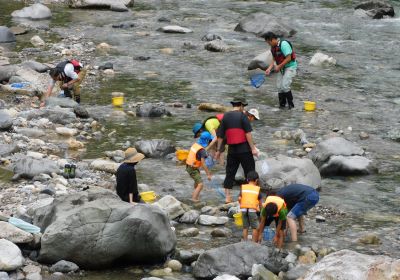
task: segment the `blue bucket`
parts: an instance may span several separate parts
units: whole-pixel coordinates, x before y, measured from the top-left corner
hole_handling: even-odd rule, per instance
[[[258,88],[264,83],[265,79],[265,74],[263,73],[259,73],[261,74],[256,74],[251,77],[250,80],[252,86],[256,88]]]
[[[268,228],[270,227],[265,227],[263,234],[263,239],[266,241],[272,241],[275,236],[275,230]]]

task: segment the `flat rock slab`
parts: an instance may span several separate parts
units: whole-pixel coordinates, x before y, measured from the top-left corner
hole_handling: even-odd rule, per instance
[[[34,236],[30,233],[24,231],[7,222],[0,221],[0,239],[5,239],[14,243],[28,243],[32,241]]]

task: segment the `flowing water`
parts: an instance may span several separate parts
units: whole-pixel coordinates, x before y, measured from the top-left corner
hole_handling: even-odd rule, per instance
[[[228,105],[232,97],[245,95],[251,107],[259,108],[262,120],[254,123],[254,135],[258,148],[271,156],[281,154],[298,147],[294,142],[284,146],[274,141],[272,134],[278,130],[293,130],[300,128],[305,131],[309,140],[314,141],[336,127],[343,129],[346,138],[366,148],[367,156],[376,162],[380,172],[371,176],[323,179],[320,204],[346,212],[345,217],[322,224],[308,223],[308,234],[300,241],[305,245],[317,244],[339,248],[350,248],[369,253],[381,253],[400,258],[400,171],[400,144],[386,138],[388,131],[400,125],[398,117],[400,102],[399,84],[400,56],[396,55],[397,45],[400,39],[400,17],[380,20],[355,18],[352,1],[327,0],[303,1],[195,1],[150,0],[136,1],[131,13],[116,13],[108,11],[55,9],[55,17],[49,24],[53,31],[45,33],[49,40],[57,41],[58,37],[80,33],[95,43],[106,42],[115,48],[108,54],[96,53],[95,64],[113,62],[116,73],[115,78],[101,77],[99,83],[83,90],[83,104],[109,106],[111,91],[121,91],[126,94],[127,106],[141,101],[192,104],[193,108],[170,108],[174,116],[160,119],[139,119],[132,117],[120,122],[107,121],[107,131],[116,130],[116,134],[88,144],[87,158],[97,157],[105,151],[120,148],[127,141],[133,143],[139,139],[163,138],[175,141],[177,146],[188,148],[192,142],[191,126],[212,114],[196,110],[196,105],[202,102],[213,102]],[[297,34],[290,39],[297,51],[300,68],[293,86],[296,109],[291,111],[278,111],[274,77],[269,77],[260,89],[250,88],[247,66],[251,59],[266,50],[267,46],[263,40],[251,34],[232,31],[240,19],[254,12],[270,13],[280,18],[297,30]],[[150,160],[142,161],[138,167],[139,179],[161,194],[170,193],[178,198],[188,198],[192,184],[183,167],[170,160]],[[230,49],[224,54],[205,51],[201,38],[208,33],[213,33],[222,37]],[[336,58],[339,63],[334,67],[311,67],[308,63],[317,50]],[[208,248],[220,245],[220,241],[211,241],[201,235],[193,241],[178,240],[178,248]],[[374,232],[381,238],[382,246],[361,246],[354,241],[365,232]],[[193,34],[166,34],[158,32],[158,27],[175,24],[193,29]],[[0,0],[1,7],[7,7],[0,17],[0,24],[12,24],[9,13],[22,4]],[[92,275],[93,279],[132,279],[132,272],[118,270],[118,275],[98,276]],[[211,187],[204,191],[203,199],[211,203],[218,203],[219,196]],[[319,110],[307,113],[302,110],[302,100],[315,100]],[[111,24],[133,21],[136,27],[128,29],[113,29]],[[16,43],[17,50],[27,45],[31,32]],[[371,136],[368,140],[360,141],[358,135],[363,130]],[[218,168],[216,181],[222,182],[224,171]],[[396,14],[400,12],[398,1],[392,1]],[[172,55],[161,52],[162,48],[173,48]],[[236,229],[232,241],[239,240],[240,234]],[[145,61],[134,59],[140,56],[151,57]],[[160,22],[159,18],[168,18],[172,23]],[[55,60],[38,54],[40,60]]]

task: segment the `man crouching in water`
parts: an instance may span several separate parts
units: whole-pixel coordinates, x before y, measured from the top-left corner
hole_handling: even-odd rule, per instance
[[[51,69],[49,73],[52,79],[48,87],[47,91],[42,98],[40,105],[41,107],[45,106],[45,101],[51,94],[56,83],[59,82],[60,87],[64,92],[64,96],[72,98],[73,97],[76,102],[80,104],[80,86],[85,76],[87,71],[79,61],[75,60],[68,60],[58,64],[55,68]],[[71,90],[74,92],[72,97]]]

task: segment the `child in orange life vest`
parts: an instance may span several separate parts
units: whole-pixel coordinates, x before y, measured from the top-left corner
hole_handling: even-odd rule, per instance
[[[186,170],[191,177],[194,181],[194,190],[192,196],[192,201],[199,201],[199,196],[202,189],[203,185],[202,179],[200,173],[200,167],[202,167],[205,171],[209,180],[211,180],[211,173],[208,169],[206,165],[205,160],[208,156],[206,149],[205,149],[213,139],[213,136],[209,132],[203,131],[205,132],[201,132],[200,136],[197,142],[194,143],[190,149],[186,163]]]
[[[258,185],[259,176],[256,171],[250,171],[247,175],[247,180],[248,184],[242,184],[239,196],[240,210],[242,212],[243,226],[243,240],[247,241],[248,235],[248,228],[251,227],[253,231],[252,232],[252,241],[257,243],[258,239],[258,226],[259,226],[257,214],[257,210],[262,208],[262,203],[260,189]]]
[[[278,248],[282,248],[284,239],[284,231],[286,228],[286,221],[288,212],[285,201],[281,197],[269,195],[266,199],[263,205],[261,212],[261,221],[259,229],[259,242],[261,242],[265,225],[269,226],[273,220],[275,220],[276,228],[276,233],[273,242]]]

